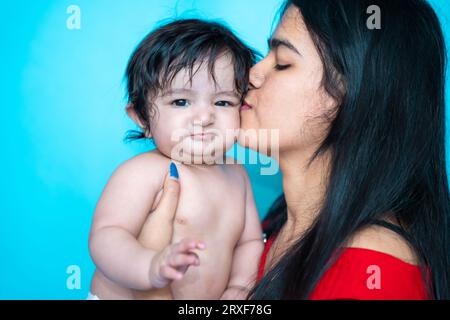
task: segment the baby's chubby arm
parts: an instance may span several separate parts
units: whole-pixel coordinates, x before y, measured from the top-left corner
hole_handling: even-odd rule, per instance
[[[156,195],[161,188],[168,168],[167,162],[160,159],[156,155],[144,154],[127,161],[114,172],[103,191],[96,208],[89,239],[90,254],[98,269],[106,276],[123,287],[140,290],[147,290],[165,285],[168,280],[180,279],[180,274],[176,268],[182,268],[197,263],[196,257],[189,254],[189,250],[198,245],[195,241],[186,241],[186,243],[169,246],[167,250],[157,251],[146,248],[136,240],[142,225],[152,207]],[[175,212],[161,208],[160,213],[172,219]]]
[[[245,178],[246,188],[246,201],[245,226],[238,243],[234,250],[231,273],[228,286],[221,298],[222,299],[245,299],[249,291],[255,283],[262,253],[264,249],[264,245],[260,220],[254,200],[251,184],[244,168],[242,167],[243,174]]]

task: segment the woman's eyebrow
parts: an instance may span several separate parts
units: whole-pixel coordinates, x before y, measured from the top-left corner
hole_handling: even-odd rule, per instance
[[[281,46],[283,46],[287,48],[292,51],[301,56],[300,52],[298,50],[292,43],[285,39],[275,38],[273,37],[268,39],[268,43],[269,49],[276,49]]]

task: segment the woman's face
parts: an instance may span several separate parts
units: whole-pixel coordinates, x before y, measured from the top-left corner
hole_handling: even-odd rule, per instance
[[[304,150],[316,146],[324,138],[327,131],[327,121],[320,117],[336,106],[335,101],[325,92],[321,84],[323,72],[323,67],[321,59],[298,10],[291,6],[284,15],[269,42],[270,51],[266,57],[250,70],[250,89],[240,112],[241,120],[241,130],[239,138],[239,144],[257,150],[262,144],[261,134],[266,130],[279,130],[279,141],[271,141],[270,146],[267,152],[259,148],[259,151],[271,155],[275,153],[273,148],[279,148],[277,152]],[[256,142],[248,139],[253,131],[257,132],[258,137]]]

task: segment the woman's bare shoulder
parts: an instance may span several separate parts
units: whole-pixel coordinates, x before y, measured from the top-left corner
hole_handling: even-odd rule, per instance
[[[378,225],[370,225],[360,230],[353,235],[347,243],[345,247],[361,248],[373,250],[388,254],[410,264],[417,265],[419,260],[415,251],[406,239],[394,231]]]

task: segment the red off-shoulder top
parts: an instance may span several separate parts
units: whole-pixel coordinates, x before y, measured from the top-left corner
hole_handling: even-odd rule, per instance
[[[407,263],[400,259],[388,254],[370,249],[360,248],[344,248],[335,262],[325,273],[313,291],[309,298],[313,300],[344,299],[379,300],[413,300],[430,299],[427,292],[420,268],[415,265]],[[258,281],[262,278],[267,254],[274,240],[276,235],[272,235],[266,243],[259,270]]]

